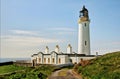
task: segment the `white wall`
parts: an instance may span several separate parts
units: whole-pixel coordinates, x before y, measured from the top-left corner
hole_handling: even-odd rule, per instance
[[[51,56],[49,55],[44,55],[43,61],[44,63],[44,58],[46,58],[46,62],[43,64],[51,64]],[[48,62],[48,58],[50,58],[50,63]]]
[[[79,23],[78,36],[78,52],[79,54],[83,54],[90,55],[90,40],[89,27],[89,23],[91,22],[87,21],[84,21],[86,22],[81,22]],[[85,46],[85,42],[86,40],[86,44]],[[86,23],[86,27],[85,25]]]
[[[85,60],[89,60],[97,57],[70,57],[71,60],[72,58],[72,62],[74,65],[75,61],[77,63],[79,63],[81,59]]]
[[[87,60],[88,60],[96,58],[97,57],[78,57],[78,59],[77,63],[78,63],[82,60],[80,59]]]
[[[50,54],[52,55],[44,55],[44,56],[41,54],[35,55],[32,57],[31,58],[31,63],[32,61],[32,60],[37,58],[37,64],[60,64],[65,64],[69,62],[69,59],[72,59],[72,63],[76,63],[74,62],[79,63],[81,59],[85,60],[89,60],[97,57],[89,57],[85,56],[77,57],[79,56],[72,57],[68,57],[68,55],[58,55],[55,53]],[[46,63],[44,63],[44,58],[46,58]],[[48,58],[50,58],[50,63],[48,63]],[[52,58],[54,58],[54,63],[52,63]],[[41,58],[41,62],[39,62],[39,58]],[[59,62],[59,57],[61,61],[60,63]]]
[[[78,62],[77,61],[77,57],[70,57],[71,60],[72,58],[72,63]]]
[[[58,63],[56,64],[63,64],[68,63],[68,56],[66,55],[58,55],[58,61],[57,59]],[[61,59],[61,63],[59,63],[59,57]]]

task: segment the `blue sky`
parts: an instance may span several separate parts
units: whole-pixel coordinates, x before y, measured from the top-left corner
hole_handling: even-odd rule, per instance
[[[46,45],[49,47],[50,51],[54,50],[55,46],[55,45],[59,45],[62,52],[66,52],[66,48],[69,43],[73,46],[73,51],[77,52],[78,30],[78,24],[79,12],[81,9],[84,4],[89,11],[89,16],[91,20],[90,27],[91,50],[91,54],[95,54],[96,51],[100,54],[104,54],[108,52],[116,51],[120,51],[120,33],[119,31],[120,27],[119,22],[120,24],[120,8],[119,10],[120,5],[120,1],[118,0],[115,1],[111,0],[82,0],[1,0],[1,29],[1,57],[29,57],[34,53],[36,53],[40,51],[44,51]]]

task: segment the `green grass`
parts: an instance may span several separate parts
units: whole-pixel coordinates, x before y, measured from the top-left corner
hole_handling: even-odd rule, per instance
[[[115,53],[110,53],[99,57],[90,61],[91,63],[91,64],[84,67],[79,66],[78,71],[80,73],[83,75],[84,79],[120,79],[120,52],[113,52]]]
[[[33,68],[29,67],[25,67],[12,65],[8,65],[4,66],[0,66],[0,73],[4,75],[0,75],[0,79],[46,79],[52,72],[56,67],[48,65],[42,65],[34,68],[33,66]],[[3,74],[5,73],[10,73],[8,74]]]
[[[4,66],[0,66],[0,74],[8,73],[20,70],[24,70],[25,68],[26,67],[12,65],[6,65]]]

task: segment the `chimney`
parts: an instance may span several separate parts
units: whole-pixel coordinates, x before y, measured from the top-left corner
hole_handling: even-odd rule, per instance
[[[67,49],[67,54],[71,54],[72,52],[72,47],[69,43]]]
[[[45,54],[49,54],[49,49],[47,45],[45,49]]]
[[[55,50],[55,52],[59,53],[60,51],[60,49],[58,45],[56,45]]]

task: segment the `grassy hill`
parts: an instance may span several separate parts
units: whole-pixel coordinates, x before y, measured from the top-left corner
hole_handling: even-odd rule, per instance
[[[0,66],[0,79],[46,79],[52,72],[56,67],[49,65],[43,65],[36,67],[25,67],[13,65],[6,65],[4,66]]]
[[[82,74],[80,75],[82,75],[84,79],[120,79],[120,50],[119,52],[115,52],[111,53],[98,57],[95,59],[90,60],[90,64],[86,66],[83,67],[81,66],[78,67],[78,72]]]

